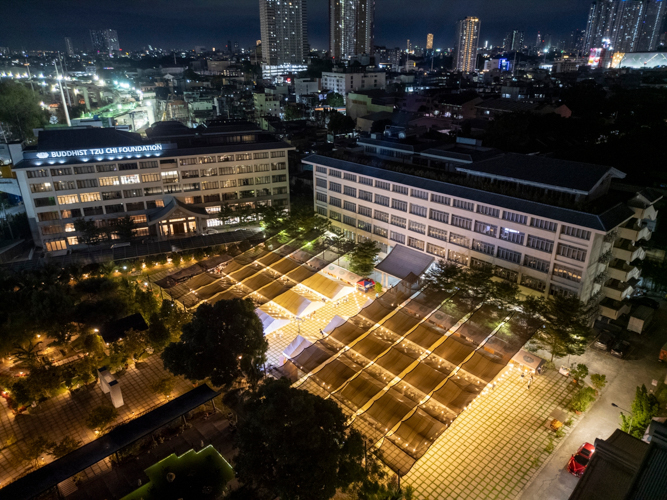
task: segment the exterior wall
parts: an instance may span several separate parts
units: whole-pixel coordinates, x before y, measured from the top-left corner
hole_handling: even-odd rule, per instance
[[[428,195],[428,200],[412,196],[415,190],[405,184],[397,185],[392,183],[388,191],[377,186],[377,181],[384,182],[379,178],[351,174],[358,180],[345,179],[343,171],[315,164],[315,210],[322,215],[326,214],[345,235],[357,239],[370,238],[381,244],[384,251],[389,251],[397,243],[412,247],[435,255],[433,245],[442,248],[438,256],[466,265],[480,261],[517,274],[511,276],[511,280],[520,284],[531,278],[543,282],[543,294],[574,294],[586,302],[601,286],[593,281],[600,271],[599,258],[605,248],[602,244],[605,233],[541,217],[537,218],[528,213],[511,212],[525,218],[525,224],[504,219],[505,213],[510,213],[499,207],[472,202],[472,211],[454,206],[456,198],[450,197],[449,206],[436,202],[434,196],[446,197],[436,192],[418,190]],[[552,251],[542,251],[528,246],[529,235],[553,242]],[[560,255],[559,248],[561,244],[586,253],[582,260]],[[522,242],[513,242],[501,238],[501,227],[524,234]],[[588,232],[588,239],[577,238],[563,233],[565,226]],[[517,263],[502,258],[498,247],[521,254]],[[495,236],[475,231],[477,222],[496,227]],[[526,264],[526,257],[545,261],[544,272]],[[494,246],[493,252],[487,253],[473,249],[473,241]],[[531,226],[534,219],[552,223],[551,231]],[[410,222],[425,225],[425,235],[409,230]],[[452,241],[452,233],[468,239],[468,246],[460,246]],[[470,229],[456,226],[454,216],[470,220]],[[431,219],[436,216],[432,210],[448,213],[447,223]],[[389,197],[389,207],[376,204],[376,195]],[[498,210],[498,216],[486,215],[478,212],[483,207]],[[392,224],[392,216],[405,219],[405,229]],[[360,190],[372,193],[373,201],[360,200]],[[426,208],[426,216],[414,215],[413,205]],[[391,207],[394,201],[405,204],[406,211]],[[377,212],[388,214],[389,222],[379,221]],[[433,236],[440,231],[447,231],[446,241]],[[554,275],[555,266],[564,267],[569,271]],[[355,203],[355,212],[345,209],[345,202]],[[360,177],[373,180],[372,186],[358,182]],[[340,193],[331,189],[331,182],[341,185]],[[372,210],[372,215],[360,214],[360,207]],[[345,187],[356,189],[356,195],[345,193]],[[525,292],[534,293],[537,288],[521,287]],[[340,199],[340,207],[331,204],[332,198]],[[359,228],[369,224],[371,231]],[[407,195],[394,190],[407,190]],[[510,238],[518,233],[508,233]]]
[[[361,90],[376,89],[383,89],[386,85],[386,74],[382,72],[356,73],[330,72],[322,72],[322,88],[331,90],[345,96],[350,92]]]
[[[186,205],[197,207],[209,207],[207,211],[215,217],[216,208],[223,203],[289,204],[288,154],[286,148],[260,150],[259,144],[257,150],[240,153],[229,152],[170,157],[167,152],[164,156],[110,161],[91,161],[87,163],[44,165],[15,170],[36,244],[47,248],[50,241],[66,241],[66,247],[76,246],[78,233],[74,231],[74,220],[83,217],[102,225],[111,220],[132,215],[138,227],[138,235],[148,235],[147,215],[150,211],[163,206],[173,197]],[[29,172],[46,171],[46,177],[28,178]],[[136,169],[119,170],[119,164],[138,164]],[[30,186],[44,184],[45,191],[33,193]],[[74,167],[87,168],[92,172],[75,174]],[[203,176],[210,169],[216,169],[216,175]],[[83,202],[81,196],[84,192],[92,201]],[[72,210],[81,210],[81,215],[72,214]],[[44,217],[56,217],[52,220],[39,220]],[[117,168],[110,171],[99,171],[110,168]],[[63,175],[59,175],[61,169],[66,169]],[[198,227],[197,233],[206,228]],[[56,183],[62,183],[56,191]],[[48,206],[37,206],[47,202]],[[209,223],[218,221],[210,218]]]

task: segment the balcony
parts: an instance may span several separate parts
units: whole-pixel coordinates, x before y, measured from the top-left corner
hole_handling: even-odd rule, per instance
[[[645,257],[645,250],[639,246],[635,246],[629,239],[618,239],[612,249],[613,257],[622,261],[631,262],[637,259],[643,260]]]
[[[615,300],[608,298],[604,298],[601,302],[599,306],[601,315],[616,321],[620,316],[621,316],[630,312],[630,305],[625,302]]]
[[[607,272],[608,277],[622,282],[626,282],[632,279],[638,279],[640,276],[640,269],[637,267],[626,263],[626,262],[619,259],[614,259],[609,265]]]
[[[654,221],[657,217],[658,212],[652,204],[647,207],[641,206],[633,206],[629,207],[634,211],[636,219],[642,220],[646,219]]]
[[[641,226],[636,219],[632,219],[618,229],[618,235],[622,238],[636,242],[643,239],[647,240],[651,238],[651,233],[650,229],[646,226]]]
[[[610,279],[603,285],[602,290],[603,294],[608,298],[613,300],[620,301],[624,300],[626,297],[630,296],[633,291],[633,286],[634,282],[623,282],[616,279]]]

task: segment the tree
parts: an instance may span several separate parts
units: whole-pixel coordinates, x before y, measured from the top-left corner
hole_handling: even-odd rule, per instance
[[[366,240],[356,245],[349,254],[350,269],[352,272],[361,276],[365,276],[373,272],[376,260],[379,253],[380,249],[376,242],[371,240]]]
[[[171,340],[171,334],[168,328],[161,320],[158,314],[155,313],[150,316],[150,324],[146,336],[152,347],[157,350],[163,349]]]
[[[355,124],[354,120],[348,116],[337,112],[335,112],[330,114],[328,123],[327,128],[330,133],[334,136],[334,143],[335,141],[335,137],[337,134],[350,132],[354,130]]]
[[[284,119],[287,121],[299,120],[303,118],[303,112],[301,108],[297,105],[289,105],[285,107]]]
[[[451,291],[453,288],[457,279],[460,275],[462,271],[461,267],[451,262],[446,261],[440,258],[430,270],[426,274],[424,278],[425,282],[437,290]]]
[[[471,310],[476,305],[488,299],[493,293],[495,285],[492,279],[493,275],[490,266],[477,269],[467,269],[461,273],[458,280],[464,297],[468,302]]]
[[[556,295],[548,298],[528,296],[522,303],[523,310],[530,316],[542,322],[544,327],[538,329],[530,342],[539,349],[544,349],[550,353],[552,363],[555,358],[561,358],[568,355],[581,355],[584,351],[591,331],[587,324],[582,304],[577,297],[565,297]]]
[[[79,218],[74,221],[74,230],[80,233],[79,238],[80,242],[87,245],[96,245],[101,241],[100,234],[100,230],[92,219],[87,220],[84,218]]]
[[[591,374],[590,379],[591,377],[591,382],[595,389],[599,391],[605,387],[607,382],[606,379],[606,375],[602,374]]]
[[[110,405],[101,405],[103,406],[98,406],[92,409],[86,421],[87,426],[92,430],[102,434],[105,430],[118,416],[118,412],[116,408]]]
[[[130,241],[134,236],[134,232],[137,226],[133,219],[129,216],[126,216],[119,219],[113,227],[114,232],[116,233],[121,241]]]
[[[53,443],[43,436],[41,435],[27,441],[22,451],[23,459],[30,462],[35,467],[39,466],[39,460],[42,455],[48,453],[53,446]]]
[[[191,314],[177,306],[177,304],[173,301],[167,300],[163,300],[158,314],[161,322],[165,325],[169,332],[171,341],[177,341],[181,335],[183,326],[191,321]]]
[[[345,106],[345,101],[344,96],[339,93],[333,92],[327,95],[326,102],[329,106],[333,107],[338,108]]]
[[[236,211],[228,204],[222,204],[220,207],[220,211],[218,212],[217,217],[222,223],[225,226],[230,226],[236,222],[238,218]]]
[[[62,457],[74,451],[79,448],[82,444],[82,442],[73,438],[70,436],[65,436],[61,441],[57,443],[53,443],[52,447],[49,453],[57,459]]]
[[[152,389],[156,394],[164,396],[167,399],[173,391],[175,386],[175,377],[168,377],[159,380],[152,385]]]
[[[37,95],[32,92],[25,85],[6,79],[0,82],[0,122],[6,124],[8,129],[17,139],[21,140],[32,139],[34,136],[32,130],[43,126],[47,123],[46,115],[41,109]]]
[[[239,479],[245,486],[265,494],[285,500],[305,499],[314,500],[324,500],[333,497],[338,488],[344,488],[364,478],[362,462],[364,455],[364,445],[360,433],[345,426],[346,418],[336,403],[299,389],[292,388],[286,379],[277,380],[267,379],[243,405],[236,441],[239,450],[235,466]]]
[[[262,205],[257,208],[257,213],[261,220],[261,226],[265,229],[269,231],[275,230],[279,228],[283,220],[287,215],[284,208],[268,205]]]
[[[569,406],[572,411],[583,412],[587,411],[595,399],[595,390],[590,387],[582,387],[573,397],[569,404]]]
[[[197,381],[209,378],[214,386],[223,386],[231,383],[243,373],[242,367],[247,363],[258,369],[264,363],[268,344],[264,337],[263,326],[258,316],[254,311],[255,307],[251,300],[233,299],[219,301],[213,305],[205,304],[198,307],[190,323],[183,326],[183,332],[179,341],[170,343],[161,354],[165,368],[175,375],[181,375],[192,381]]]
[[[570,372],[570,376],[572,376],[573,380],[577,382],[578,384],[582,384],[589,372],[588,367],[584,364],[578,363],[580,364],[573,364]]]
[[[12,353],[16,360],[23,363],[30,368],[34,368],[39,363],[40,359],[38,352],[42,343],[43,342],[37,342],[34,344],[30,341],[23,346],[21,345],[15,345],[15,349]]]
[[[641,439],[650,423],[653,418],[658,415],[660,408],[659,400],[654,394],[648,392],[645,385],[636,388],[636,395],[631,407],[632,413],[629,417],[621,412],[621,430],[628,433],[633,436]]]
[[[334,247],[338,256],[337,259],[337,264],[339,264],[340,257],[352,251],[356,247],[354,241],[347,239],[342,235],[336,234],[326,238],[326,244],[330,247]]]
[[[492,283],[492,301],[496,303],[500,306],[506,308],[510,307],[518,303],[519,287],[517,283],[504,280]]]

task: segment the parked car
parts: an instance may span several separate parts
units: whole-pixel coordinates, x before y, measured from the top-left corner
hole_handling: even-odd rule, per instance
[[[620,358],[624,358],[630,350],[630,342],[623,340],[619,340],[614,343],[611,349],[610,353],[614,356]]]
[[[606,351],[610,350],[616,339],[615,335],[608,331],[603,331],[594,342],[593,345],[594,348]]]
[[[203,231],[204,236],[205,235],[211,235],[218,234],[219,231],[215,230],[217,229],[209,228],[208,228]]]
[[[579,478],[584,473],[591,458],[595,450],[594,445],[586,442],[578,450],[576,454],[572,455],[567,465],[568,472],[569,472]]]

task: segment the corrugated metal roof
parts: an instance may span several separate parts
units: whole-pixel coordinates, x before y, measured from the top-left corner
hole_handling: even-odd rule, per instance
[[[619,204],[599,215],[579,211],[565,208],[552,206],[541,203],[485,191],[412,175],[400,173],[385,169],[364,165],[354,162],[332,158],[320,155],[312,155],[301,161],[305,163],[322,165],[372,177],[380,178],[384,180],[477,202],[501,207],[510,210],[555,220],[600,231],[607,232],[631,218],[635,214],[629,207]]]

